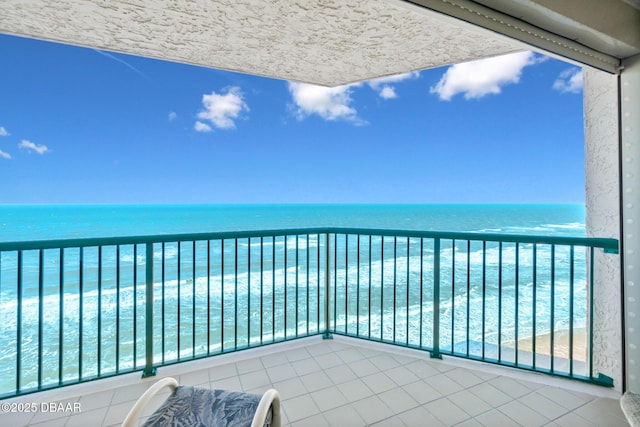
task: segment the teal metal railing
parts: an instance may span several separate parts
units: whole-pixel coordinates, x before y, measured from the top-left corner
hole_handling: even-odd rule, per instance
[[[573,378],[608,386],[613,386],[611,378],[594,373],[593,354],[595,259],[598,248],[608,253],[617,253],[618,243],[613,239],[603,239],[474,233],[342,229],[332,231],[328,240],[333,249],[330,293],[333,303],[331,333],[426,350],[436,359],[445,354]]]
[[[608,378],[594,375],[592,355],[594,258],[597,248],[616,253],[619,242],[609,239],[331,228],[283,230],[0,243],[0,397],[8,397],[136,371],[153,376],[157,367],[312,335],[339,334],[426,350],[435,358],[444,354],[481,360],[606,384]]]

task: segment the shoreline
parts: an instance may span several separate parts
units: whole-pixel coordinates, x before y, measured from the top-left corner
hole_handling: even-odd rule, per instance
[[[582,327],[573,329],[573,359],[577,361],[587,362],[587,339],[586,328]],[[570,334],[568,329],[554,331],[554,343],[553,356],[569,359],[569,344]],[[551,332],[536,335],[536,343],[535,354],[551,355],[550,341]],[[526,337],[518,340],[518,350],[533,352],[533,337]],[[515,341],[509,341],[502,344],[506,347],[515,349]]]

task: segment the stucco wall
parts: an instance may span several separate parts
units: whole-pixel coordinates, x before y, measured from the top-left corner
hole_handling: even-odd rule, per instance
[[[617,76],[584,67],[584,78],[585,151],[587,236],[620,238],[619,155],[618,139]],[[596,251],[594,269],[594,344],[593,348],[594,364],[594,375],[601,374],[611,377],[617,390],[622,391],[621,299],[620,256],[613,254],[605,254],[600,250]]]

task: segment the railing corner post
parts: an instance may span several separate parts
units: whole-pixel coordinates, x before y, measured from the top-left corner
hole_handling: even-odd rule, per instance
[[[156,375],[156,369],[153,365],[153,288],[154,284],[153,279],[153,242],[146,242],[145,273],[145,283],[146,285],[145,298],[145,366],[142,375],[142,379]]]
[[[325,296],[324,300],[325,322],[325,330],[322,336],[324,340],[325,339],[333,339],[333,335],[330,328],[330,289],[331,277],[330,273],[331,269],[330,256],[331,256],[330,239],[330,233],[326,231],[325,236],[325,273],[324,277],[325,281]]]

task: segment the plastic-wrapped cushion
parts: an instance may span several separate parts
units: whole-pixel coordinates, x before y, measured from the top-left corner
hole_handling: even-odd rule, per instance
[[[213,390],[184,386],[180,386],[167,399],[147,420],[144,424],[145,427],[164,427],[168,426],[183,427],[208,427],[212,426],[241,427],[250,426],[262,396],[240,392],[235,392],[223,390]],[[265,427],[271,425],[272,409],[270,409],[265,422]]]

